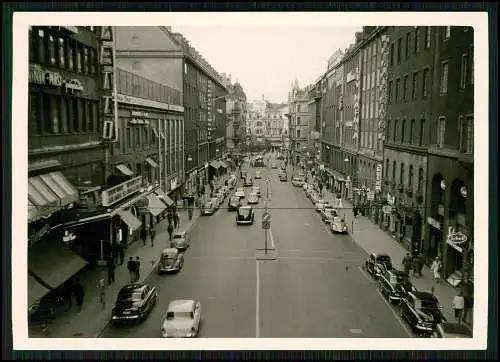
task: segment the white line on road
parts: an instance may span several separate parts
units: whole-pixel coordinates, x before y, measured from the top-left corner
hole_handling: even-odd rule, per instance
[[[257,259],[256,264],[256,321],[255,330],[256,338],[259,338],[260,330],[259,320],[260,312],[260,278],[259,265],[260,263]]]
[[[269,229],[269,234],[271,245],[272,248],[275,249],[275,245],[273,235],[271,229]]]

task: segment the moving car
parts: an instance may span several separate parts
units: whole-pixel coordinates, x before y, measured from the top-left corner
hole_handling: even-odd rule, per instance
[[[248,195],[247,200],[247,204],[258,204],[259,200],[259,198],[256,192],[252,192]]]
[[[236,217],[236,223],[239,224],[253,224],[254,220],[254,214],[253,210],[251,206],[242,206],[238,209]]]
[[[219,209],[220,201],[219,197],[212,197],[211,200],[212,203],[214,208],[216,209],[214,210],[218,210]]]
[[[432,293],[419,291],[412,291],[407,293],[405,297],[401,299],[401,307],[400,312],[403,319],[407,321],[410,326],[415,333],[422,336],[431,336],[438,324],[446,320],[442,313],[438,300]]]
[[[330,205],[328,200],[320,199],[315,203],[315,209],[317,212],[321,212],[325,206]]]
[[[324,223],[330,224],[333,218],[337,217],[339,215],[338,214],[337,210],[330,206],[328,207],[326,207],[321,210],[321,218]]]
[[[225,197],[224,193],[222,192],[224,191],[220,191],[214,196],[216,197],[218,201],[217,200],[217,205],[219,206],[223,204]]]
[[[294,176],[292,179],[292,185],[297,187],[301,187],[305,182],[305,181],[304,177],[298,176]]]
[[[270,166],[272,169],[276,169],[277,167],[277,166],[276,162],[272,162]]]
[[[241,206],[240,197],[236,196],[234,196],[230,198],[228,205],[228,211],[237,211],[240,206]]]
[[[175,300],[171,302],[170,301],[165,318],[162,325],[162,337],[167,338],[193,338],[198,335],[201,318],[201,304],[199,301],[191,300]]]
[[[407,293],[411,291],[415,291],[415,289],[411,283],[409,277],[408,273],[395,269],[390,270],[386,270],[382,273],[380,275],[378,279],[378,288],[382,295],[389,299],[391,303],[395,304],[400,302],[401,298],[405,297]]]
[[[261,179],[262,176],[260,171],[258,170],[256,171],[255,172],[255,179]]]
[[[279,175],[279,180],[282,182],[286,182],[287,180],[287,176],[286,172],[281,172]]]
[[[244,182],[244,186],[247,187],[253,186],[253,182],[252,178],[248,177],[246,177]]]
[[[188,231],[175,231],[172,236],[171,247],[175,248],[179,250],[186,250],[190,245],[190,238],[187,232]]]
[[[260,196],[261,198],[261,190],[260,186],[253,186],[252,188],[252,192],[255,192],[259,198]]]
[[[238,188],[235,193],[235,196],[240,198],[241,199],[245,197],[245,193],[243,188]]]
[[[348,229],[344,219],[340,217],[334,217],[334,218],[330,220],[330,226],[332,233],[337,233],[346,234],[348,233]]]
[[[473,334],[471,330],[466,325],[457,323],[449,322],[443,322],[436,325],[432,334],[431,333],[431,338],[472,338]]]
[[[380,274],[386,270],[391,270],[393,269],[392,265],[392,261],[389,255],[382,253],[379,254],[375,253],[371,253],[368,258],[365,262],[365,266],[366,270],[372,277],[377,278],[381,275]]]
[[[212,215],[215,213],[216,209],[213,204],[211,200],[206,202],[205,203],[201,209],[201,214],[202,216],[207,215]]]
[[[114,323],[126,321],[133,321],[142,322],[151,311],[158,299],[158,287],[138,282],[129,284],[120,289],[115,304],[112,309],[112,322]]]
[[[182,255],[177,248],[167,248],[162,251],[159,262],[157,268],[157,272],[158,274],[175,272],[179,272],[183,265],[184,261],[183,253]]]

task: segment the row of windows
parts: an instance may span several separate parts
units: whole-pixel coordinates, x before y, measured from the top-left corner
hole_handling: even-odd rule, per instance
[[[416,121],[413,119],[408,122],[408,125],[406,120],[402,120],[400,125],[398,120],[395,120],[391,128],[391,120],[387,120],[386,135],[386,142],[399,143],[404,143],[415,144],[421,146],[425,145],[426,142],[425,137],[425,131],[426,119],[420,119],[418,139],[416,132]]]
[[[129,72],[119,69],[118,72],[117,85],[120,93],[127,95],[148,99],[164,103],[180,105],[181,99],[181,95],[179,91],[161,84],[152,81]]]
[[[457,133],[456,137],[453,138],[457,140],[456,146],[459,152],[467,153],[472,155],[474,148],[474,119],[472,115],[466,117],[462,116],[458,116],[458,122]],[[438,147],[443,148],[445,145],[446,123],[446,117],[439,117],[438,122],[436,143]]]
[[[99,116],[99,102],[94,100],[69,96],[56,95],[39,92],[30,91],[29,96],[29,135],[60,134],[98,132],[100,127]]]
[[[391,181],[400,185],[408,187],[408,189],[412,190],[414,185],[414,167],[411,165],[408,166],[408,177],[405,176],[406,166],[404,162],[401,162],[399,168],[399,179],[397,179],[397,162],[395,161],[392,162],[392,169],[390,169],[390,160],[386,158],[385,167],[385,176],[388,181]],[[417,192],[422,192],[423,188],[424,180],[424,172],[423,168],[419,168],[418,172],[417,187]],[[391,173],[391,179],[388,178]]]
[[[29,54],[30,58],[30,62],[34,62],[60,68],[71,72],[89,75],[96,75],[99,62],[96,49],[87,46],[63,35],[52,32],[46,29],[36,27],[32,27],[30,34]]]

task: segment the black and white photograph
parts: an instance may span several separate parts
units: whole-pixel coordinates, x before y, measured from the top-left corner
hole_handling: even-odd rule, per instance
[[[12,259],[14,343],[22,349],[307,349],[485,349],[488,324],[488,15],[478,13],[283,13],[113,13],[19,13],[14,16],[13,113],[13,228]]]

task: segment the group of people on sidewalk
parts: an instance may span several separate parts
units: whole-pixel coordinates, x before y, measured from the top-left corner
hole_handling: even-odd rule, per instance
[[[413,272],[413,276],[418,277],[422,277],[422,270],[425,263],[425,258],[423,254],[415,249],[413,256],[409,253],[406,254],[402,261],[402,264],[405,272],[409,275],[412,270]]]
[[[64,296],[63,296],[65,304],[65,311],[69,311],[72,306],[73,295],[75,297],[76,303],[80,312],[83,304],[84,296],[84,289],[81,283],[79,278],[75,279],[71,278],[65,282],[63,286],[63,290]]]
[[[135,257],[130,256],[128,261],[127,262],[127,268],[129,272],[130,278],[130,282],[132,283],[137,282],[140,278],[140,269],[141,263],[139,255],[134,258]]]

